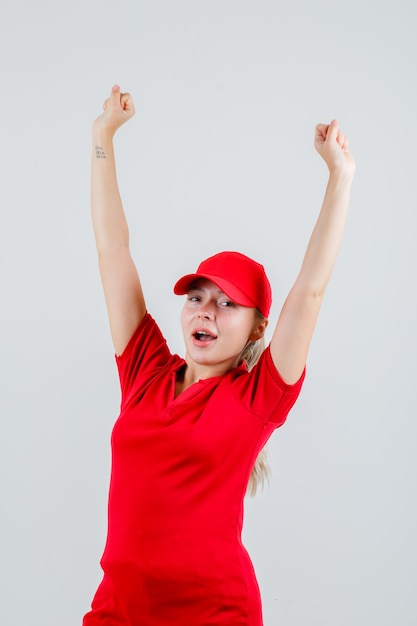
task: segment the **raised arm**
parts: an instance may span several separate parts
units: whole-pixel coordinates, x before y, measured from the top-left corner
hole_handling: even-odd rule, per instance
[[[129,94],[121,94],[119,86],[114,86],[110,96],[104,103],[103,112],[93,123],[93,140],[91,170],[91,205],[93,225],[98,254],[100,271],[108,313],[111,333],[116,354],[121,354],[146,311],[145,303],[138,274],[129,250],[129,232],[117,183],[113,141],[114,134],[120,126],[131,118],[135,112],[133,101]]]
[[[334,119],[330,125],[319,124],[315,130],[315,147],[326,163],[329,169],[329,179],[322,206],[318,219],[312,233],[299,274],[284,304],[275,329],[271,343],[271,355],[277,369],[285,381],[289,384],[295,383],[301,375],[305,365],[310,344],[325,290],[331,275],[342,239],[349,202],[351,185],[355,169],[355,163],[348,149],[349,141],[340,130],[338,122]]]

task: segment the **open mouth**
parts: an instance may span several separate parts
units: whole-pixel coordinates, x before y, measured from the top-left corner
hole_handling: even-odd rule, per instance
[[[208,343],[216,339],[216,336],[206,331],[196,331],[193,335],[196,340],[201,343]]]

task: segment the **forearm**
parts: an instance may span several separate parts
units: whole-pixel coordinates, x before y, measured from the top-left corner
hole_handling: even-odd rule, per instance
[[[120,195],[117,181],[113,141],[111,135],[93,129],[93,138],[91,168],[91,206],[93,225],[97,248],[99,254],[122,247],[129,247],[129,233]]]
[[[295,383],[301,375],[305,365],[312,336],[322,302],[324,292],[331,275],[342,240],[350,198],[350,190],[356,164],[348,149],[349,141],[340,130],[337,120],[333,120],[330,125],[317,124],[315,131],[315,147],[326,163],[330,174],[321,210],[309,241],[299,275],[282,308],[270,346],[272,359],[283,379],[289,384]]]
[[[330,173],[322,206],[319,216],[310,238],[297,282],[299,287],[315,296],[322,296],[331,275],[343,237],[349,204],[352,175],[350,171],[341,170]]]

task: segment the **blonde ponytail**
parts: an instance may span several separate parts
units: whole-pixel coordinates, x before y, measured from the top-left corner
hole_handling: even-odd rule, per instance
[[[263,488],[265,482],[269,482],[271,472],[268,461],[268,453],[266,445],[260,452],[256,460],[250,476],[247,492],[252,497],[256,495],[257,490],[259,487]],[[241,361],[245,361],[248,371],[252,369],[259,359],[265,348],[265,341],[263,337],[260,340],[249,342],[245,347],[241,355]],[[262,319],[264,319],[262,315],[257,312],[258,316]]]

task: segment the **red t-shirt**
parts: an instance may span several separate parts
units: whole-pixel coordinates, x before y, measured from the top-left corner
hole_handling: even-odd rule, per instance
[[[121,412],[112,432],[112,467],[109,497],[107,541],[101,563],[105,575],[92,602],[92,610],[84,617],[83,626],[262,626],[262,616],[260,594],[251,561],[241,541],[244,497],[252,468],[258,454],[274,430],[283,424],[300,391],[304,376],[294,385],[286,385],[275,368],[268,347],[250,373],[242,365],[221,376],[199,381],[174,398],[176,374],[186,363],[183,359],[171,353],[155,321],[147,314],[117,362],[121,384]]]

